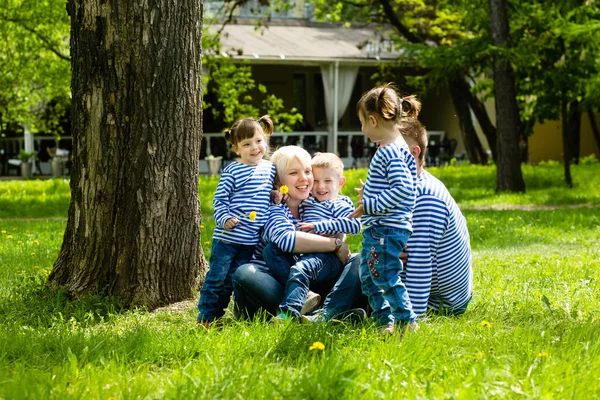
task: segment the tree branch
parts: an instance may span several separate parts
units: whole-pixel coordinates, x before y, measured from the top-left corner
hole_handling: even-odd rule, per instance
[[[392,25],[399,33],[402,36],[407,40],[412,43],[423,43],[422,39],[411,32],[399,19],[395,13],[392,6],[388,0],[378,0],[382,7],[386,16]]]
[[[38,38],[45,44],[47,49],[49,50],[61,59],[67,61],[71,61],[70,57],[65,55],[58,50],[48,39],[38,32],[33,28],[29,27],[26,23],[20,20],[11,18],[2,17],[5,21],[10,22],[16,24],[20,26]]]

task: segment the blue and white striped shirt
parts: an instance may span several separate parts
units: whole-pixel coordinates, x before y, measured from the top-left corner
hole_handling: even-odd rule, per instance
[[[268,211],[271,192],[275,175],[275,167],[272,162],[263,159],[259,165],[248,165],[238,162],[231,163],[224,169],[213,200],[214,214],[216,225],[213,235],[213,239],[220,239],[233,243],[247,245],[256,245],[259,240],[259,231],[268,219]],[[224,223],[231,218],[237,218],[240,222],[233,230],[224,230]],[[250,212],[256,212],[256,219],[253,221],[249,219]]]
[[[332,235],[340,233],[351,234],[356,234],[360,233],[361,225],[360,220],[356,218],[347,217],[356,209],[348,196],[338,195],[336,199],[319,202],[312,194],[309,198],[303,201],[304,211],[303,222],[313,223],[314,227],[314,233]]]
[[[296,219],[285,202],[277,205],[270,205],[268,212],[268,219],[263,227],[262,236],[262,240],[266,243],[272,242],[284,252],[292,253],[295,247],[296,237],[296,232],[299,222],[302,222],[304,217],[304,208],[302,203],[299,209],[300,219]]]
[[[472,273],[470,240],[466,222],[458,206],[442,182],[426,171],[422,171],[417,182],[417,197],[413,217],[413,233],[407,243],[408,261],[405,271],[400,275],[405,284],[415,313],[421,316],[429,307],[437,311],[441,306],[451,309],[461,308],[471,296],[473,279]]]
[[[366,229],[373,226],[383,226],[404,229],[412,232],[412,212],[415,202],[416,163],[406,144],[391,143],[377,150],[370,164],[366,183],[364,187],[363,198],[364,214],[361,218],[362,223]]]

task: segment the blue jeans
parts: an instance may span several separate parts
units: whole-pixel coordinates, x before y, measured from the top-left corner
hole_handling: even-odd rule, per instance
[[[338,278],[343,268],[342,264],[335,253],[316,253],[303,255],[300,260],[291,266],[284,293],[284,297],[279,307],[280,311],[291,314],[295,317],[300,317],[302,308],[309,290],[309,285],[330,282],[335,282]]]
[[[367,308],[367,299],[363,294],[361,290],[360,270],[361,260],[360,254],[353,254],[337,281],[332,290],[327,296],[320,312],[325,320],[329,320],[343,312],[353,308]]]
[[[284,293],[284,286],[279,283],[271,274],[267,266],[254,263],[249,263],[239,267],[233,276],[233,285],[235,305],[234,312],[237,319],[246,318],[252,319],[264,312],[275,315]]]
[[[413,310],[406,288],[400,277],[403,266],[398,257],[401,253],[410,235],[409,231],[403,229],[380,227],[367,228],[363,233],[360,275],[363,293],[368,297],[370,305],[373,311],[372,315],[377,325],[385,325],[396,322],[405,323],[415,321],[417,317]]]
[[[291,253],[285,252],[280,249],[273,243],[269,243],[263,250],[263,257],[271,274],[282,286],[286,285],[290,273],[290,269],[297,261],[296,257]]]
[[[253,254],[255,249],[255,245],[243,245],[231,243],[221,240],[213,240],[210,262],[210,267],[201,290],[198,306],[199,311],[198,320],[208,321],[212,321],[223,316],[228,304],[233,290],[232,277],[240,265],[248,263]]]

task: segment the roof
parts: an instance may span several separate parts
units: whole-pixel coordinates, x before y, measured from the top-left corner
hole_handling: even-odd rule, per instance
[[[375,28],[349,28],[328,24],[320,24],[316,26],[286,25],[274,25],[264,26],[258,29],[252,24],[227,24],[224,29],[221,38],[222,49],[236,59],[250,59],[254,62],[269,63],[316,64],[335,61],[348,64],[374,64],[397,59],[399,54],[381,50],[384,44],[389,47],[390,41],[381,41],[381,34],[377,33]]]

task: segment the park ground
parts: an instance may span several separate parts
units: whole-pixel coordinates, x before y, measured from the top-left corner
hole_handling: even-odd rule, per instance
[[[493,166],[448,166],[429,170],[446,184],[466,216],[473,250],[474,296],[468,311],[461,317],[432,317],[422,324],[420,331],[399,341],[397,337],[383,338],[369,321],[356,325],[269,325],[267,321],[238,322],[228,312],[221,326],[208,332],[195,327],[195,299],[149,313],[143,309],[123,310],[117,299],[89,296],[74,302],[63,293],[47,289],[44,282],[58,253],[66,221],[70,190],[66,180],[0,182],[0,399],[37,398],[149,398],[303,398],[326,399],[353,398],[575,398],[590,399],[600,397],[600,179],[600,163],[591,159],[573,167],[574,189],[568,189],[562,181],[562,166],[555,163],[523,167],[528,193],[497,195],[494,191],[495,170]],[[208,258],[213,225],[211,201],[218,179],[203,176],[199,185],[203,218],[201,229],[203,250]],[[345,194],[354,196],[352,188],[367,170],[350,170]],[[348,239],[354,252],[360,249],[360,236]]]

